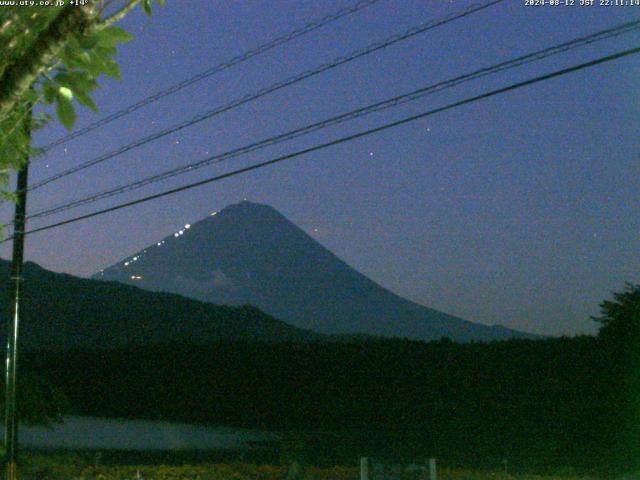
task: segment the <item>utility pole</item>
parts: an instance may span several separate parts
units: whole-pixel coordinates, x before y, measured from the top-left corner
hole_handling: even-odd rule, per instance
[[[21,312],[20,308],[25,229],[26,221],[26,206],[28,179],[29,154],[27,149],[26,160],[17,175],[13,238],[13,246],[11,272],[11,286],[10,291],[12,306],[11,312],[12,316],[8,323],[7,336],[6,376],[5,389],[5,451],[6,480],[17,480],[17,469],[16,460],[18,444],[18,425],[16,403],[16,395],[19,321]],[[24,128],[28,139],[27,148],[29,148],[31,136],[32,106],[28,104]]]

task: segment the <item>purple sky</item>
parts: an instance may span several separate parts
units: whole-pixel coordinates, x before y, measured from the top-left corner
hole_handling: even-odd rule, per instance
[[[53,270],[88,276],[179,228],[242,198],[272,205],[341,258],[382,285],[407,298],[469,320],[548,334],[594,332],[598,303],[629,281],[640,282],[640,161],[638,143],[640,57],[636,56],[482,101],[298,159],[125,210],[31,236],[27,241],[27,258]],[[342,112],[639,17],[640,7],[526,7],[523,0],[511,0],[368,56],[35,191],[28,200],[31,212],[214,154]],[[149,19],[137,10],[121,24],[137,38],[119,50],[123,81],[103,79],[95,97],[101,114],[80,110],[78,128],[204,69],[353,2],[308,0],[252,1],[170,0]],[[193,86],[55,150],[32,166],[32,183],[133,140],[403,30],[472,4],[464,1],[382,0],[378,4]],[[196,180],[374,126],[494,88],[639,44],[636,32],[436,94],[419,101],[102,202],[30,224],[31,228]],[[43,144],[67,133],[55,124],[36,135],[35,144]],[[11,209],[5,205],[2,220],[9,220]],[[8,257],[8,245],[2,245],[1,255]]]

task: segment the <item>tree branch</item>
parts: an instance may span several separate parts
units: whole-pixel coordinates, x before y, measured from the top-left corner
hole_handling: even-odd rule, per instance
[[[94,30],[98,31],[108,27],[124,18],[128,13],[136,7],[140,0],[129,0],[124,6],[104,20],[99,22],[93,26]]]
[[[90,25],[93,19],[93,7],[68,6],[62,10],[21,57],[6,67],[0,78],[0,118],[4,118],[16,105],[18,101],[26,92],[64,46],[70,37],[79,34],[83,34]]]

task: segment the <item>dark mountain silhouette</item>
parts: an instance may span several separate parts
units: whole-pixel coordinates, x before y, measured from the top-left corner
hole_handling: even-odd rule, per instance
[[[96,274],[94,278],[132,284],[148,290],[171,292],[213,303],[234,305],[251,304],[293,325],[326,334],[366,334],[426,340],[438,339],[445,336],[457,341],[490,340],[530,335],[502,327],[477,324],[413,303],[390,292],[350,267],[271,207],[245,201],[229,206],[199,222],[189,225],[151,246]]]
[[[310,341],[322,338],[319,334],[290,326],[251,306],[218,306],[168,293],[149,292],[142,289],[114,282],[101,282],[48,271],[33,263],[27,263],[25,267],[20,335],[21,348],[33,349],[104,348],[119,347],[132,344],[146,344],[162,342],[185,343],[204,345],[219,341]],[[6,280],[0,283],[3,320],[9,318],[9,307],[7,287],[9,276],[9,263],[0,259],[0,276]],[[7,332],[5,323],[2,334]]]

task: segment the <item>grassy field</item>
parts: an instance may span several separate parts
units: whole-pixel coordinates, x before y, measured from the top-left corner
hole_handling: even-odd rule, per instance
[[[98,464],[87,455],[73,454],[51,454],[42,453],[24,455],[19,470],[21,480],[214,480],[359,480],[359,468],[355,466],[301,467],[300,475],[292,477],[287,465],[259,464],[240,462],[184,464],[179,465],[165,464],[142,464],[136,465]],[[512,475],[503,471],[476,471],[457,469],[439,468],[438,480],[594,480],[602,477],[577,475],[569,471],[561,472],[551,475],[517,474]],[[399,480],[420,480],[424,477],[415,474]],[[628,474],[624,479],[634,479],[640,477]]]

